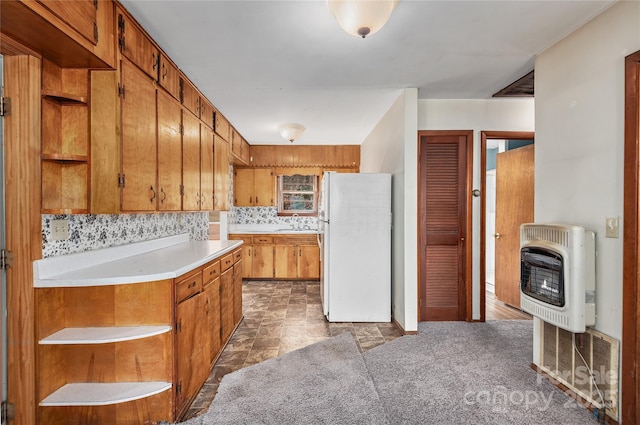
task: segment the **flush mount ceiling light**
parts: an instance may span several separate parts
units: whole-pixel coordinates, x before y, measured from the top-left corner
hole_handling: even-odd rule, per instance
[[[354,36],[363,38],[380,30],[386,23],[390,17],[399,0],[328,0],[328,5],[330,10],[344,31]]]
[[[305,127],[299,124],[291,123],[287,123],[289,124],[284,124],[280,126],[279,131],[282,137],[287,140],[293,143],[293,141],[297,139],[304,131]]]

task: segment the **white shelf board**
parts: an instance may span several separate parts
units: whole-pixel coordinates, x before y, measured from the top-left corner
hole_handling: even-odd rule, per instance
[[[39,341],[41,345],[54,344],[102,344],[140,339],[157,335],[171,331],[171,326],[163,326],[132,326],[110,327],[94,327],[72,328],[65,328]]]
[[[40,402],[40,406],[101,406],[121,403],[144,398],[163,392],[171,388],[172,384],[168,382],[131,382],[109,383],[75,383],[67,384],[60,388]]]

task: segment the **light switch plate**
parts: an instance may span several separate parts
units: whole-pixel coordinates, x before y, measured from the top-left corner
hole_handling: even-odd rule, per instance
[[[611,218],[606,218],[606,237],[609,238],[619,238],[619,218],[617,217],[613,217]]]
[[[65,240],[69,239],[69,220],[65,219],[59,219],[55,220],[51,220],[51,240],[56,241]]]

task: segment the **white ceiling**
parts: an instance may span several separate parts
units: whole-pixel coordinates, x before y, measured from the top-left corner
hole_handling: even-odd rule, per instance
[[[119,0],[202,92],[232,123],[251,144],[289,144],[278,133],[278,126],[287,122],[298,122],[307,128],[296,144],[361,144],[404,88],[417,88],[420,99],[484,99],[533,70],[535,56],[576,29],[611,5],[614,1],[554,0],[483,0],[463,1],[401,0],[386,26],[365,40],[345,34],[329,11],[325,0],[234,0]]]

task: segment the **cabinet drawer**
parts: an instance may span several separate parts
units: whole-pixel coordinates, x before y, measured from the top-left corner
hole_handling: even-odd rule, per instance
[[[212,282],[220,276],[220,262],[221,261],[217,260],[205,267],[203,271],[203,286],[206,286]]]
[[[240,261],[242,258],[242,248],[239,248],[233,252],[234,259],[234,263]]]
[[[176,283],[176,303],[180,303],[182,301],[199,292],[202,288],[202,271],[184,278],[180,278]]]
[[[273,244],[274,242],[274,237],[272,236],[254,236],[253,239],[253,244]]]
[[[284,235],[275,237],[275,245],[317,245],[317,235],[313,234],[308,235]]]
[[[235,254],[231,253],[221,258],[221,272],[223,272],[227,270],[233,265],[234,261],[234,255]]]

